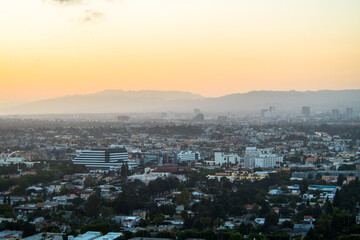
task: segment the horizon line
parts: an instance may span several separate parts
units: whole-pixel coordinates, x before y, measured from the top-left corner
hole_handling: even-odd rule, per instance
[[[76,96],[82,96],[98,94],[103,92],[110,91],[136,92],[142,92],[140,91],[149,92],[153,91],[156,92],[170,92],[189,93],[194,95],[198,95],[204,98],[218,98],[226,96],[234,95],[239,94],[245,94],[253,92],[309,92],[332,91],[343,91],[360,90],[360,88],[350,88],[348,89],[329,89],[307,90],[297,90],[293,89],[289,90],[252,90],[241,92],[236,92],[220,95],[203,95],[199,93],[189,91],[181,90],[166,90],[150,89],[130,90],[132,89],[127,90],[121,89],[108,89],[100,90],[95,92],[91,92],[82,94],[68,94],[51,97],[47,97],[38,99],[21,100],[5,101],[1,101],[0,99],[0,103],[7,104],[21,104],[48,100],[60,98]]]

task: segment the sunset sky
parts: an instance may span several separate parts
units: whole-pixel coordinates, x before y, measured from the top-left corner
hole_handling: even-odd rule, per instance
[[[109,89],[138,90],[169,90],[188,91],[206,96],[215,96],[255,90],[289,90],[360,89],[360,0],[354,0],[84,0],[1,0],[0,5],[0,102],[37,100],[67,95],[92,93]]]

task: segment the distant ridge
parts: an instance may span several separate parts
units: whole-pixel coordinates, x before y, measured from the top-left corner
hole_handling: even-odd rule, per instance
[[[28,103],[13,107],[4,109],[0,109],[0,114],[50,114],[73,113],[103,113],[160,112],[164,111],[185,112],[192,111],[193,108],[199,108],[205,112],[258,112],[263,108],[274,106],[280,111],[299,111],[302,106],[309,106],[314,110],[330,111],[334,108],[344,108],[351,107],[356,111],[360,111],[360,90],[332,90],[310,91],[301,92],[299,91],[253,91],[246,93],[237,93],[214,98],[208,98],[188,92],[172,91],[150,91],[146,90],[138,91],[108,90],[92,94],[67,96]]]

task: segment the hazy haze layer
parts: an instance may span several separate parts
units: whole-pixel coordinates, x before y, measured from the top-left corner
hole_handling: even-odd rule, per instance
[[[0,109],[0,114],[47,114],[78,113],[128,113],[151,112],[164,112],[168,111],[177,112],[191,112],[193,108],[200,108],[203,112],[224,113],[232,112],[241,113],[258,113],[262,109],[274,106],[280,111],[295,112],[299,112],[302,106],[310,106],[313,112],[320,111],[325,112],[337,107],[343,112],[345,108],[352,107],[356,112],[360,111],[360,90],[303,92],[291,91],[254,91],[249,93],[228,95],[220,97],[208,98],[186,92],[164,91],[131,91],[113,90],[93,94],[68,96],[52,99],[44,100],[4,109]]]

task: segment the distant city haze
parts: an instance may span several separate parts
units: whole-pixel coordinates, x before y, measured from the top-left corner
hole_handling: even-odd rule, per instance
[[[308,91],[304,92],[294,91],[254,91],[246,93],[242,93],[226,95],[219,97],[206,97],[188,92],[172,91],[151,91],[147,90],[139,91],[108,90],[92,94],[66,96],[0,108],[0,114],[53,114],[94,113],[138,113],[142,112],[146,113],[155,112],[191,112],[194,108],[198,108],[208,113],[226,113],[259,114],[261,109],[266,109],[270,107],[275,108],[281,112],[298,112],[302,111],[303,106],[309,106],[314,112],[318,111],[325,112],[335,109],[343,111],[347,108],[353,108],[356,112],[360,111],[360,90],[338,90]]]
[[[339,1],[319,0],[250,0],[246,1],[232,0],[172,0],[13,0],[0,2],[0,108],[11,102],[25,102],[71,95],[96,93],[107,89],[181,91],[196,93],[206,97],[217,97],[229,94],[263,90],[284,91],[360,89],[360,0]]]

